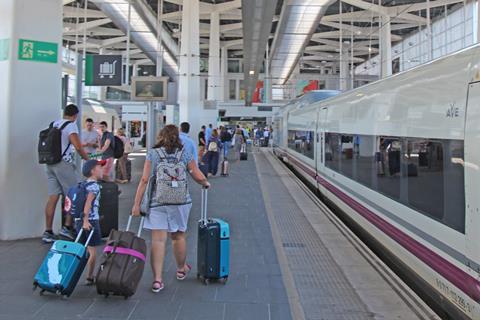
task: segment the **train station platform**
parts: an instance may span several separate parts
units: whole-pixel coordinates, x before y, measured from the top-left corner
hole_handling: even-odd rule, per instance
[[[152,272],[148,264],[137,293],[129,299],[98,296],[94,287],[83,286],[81,281],[72,296],[66,301],[52,295],[40,296],[32,291],[32,278],[49,247],[37,239],[0,242],[0,253],[3,257],[0,266],[0,320],[29,319],[196,319],[300,320],[310,319],[434,319],[435,315],[393,274],[323,205],[300,183],[297,178],[266,149],[256,149],[249,156],[248,162],[232,163],[229,177],[215,177],[211,179],[212,187],[209,198],[209,215],[226,219],[231,225],[231,275],[226,285],[213,283],[206,287],[195,278],[197,221],[200,215],[200,188],[191,183],[191,191],[194,203],[189,226],[188,249],[188,260],[195,268],[186,281],[180,282],[174,279],[175,264],[168,248],[164,277],[166,289],[158,294],[151,293]],[[120,199],[120,227],[125,227],[144,160],[144,154],[132,154],[134,181],[122,187]],[[148,231],[142,234],[149,243]]]

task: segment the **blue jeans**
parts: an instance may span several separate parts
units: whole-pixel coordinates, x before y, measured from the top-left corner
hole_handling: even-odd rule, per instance
[[[225,141],[223,144],[223,153],[224,159],[226,159],[228,155],[231,144],[231,141]]]
[[[212,174],[212,175],[216,175],[217,174],[219,159],[219,152],[213,152],[209,151],[207,154],[208,172]]]

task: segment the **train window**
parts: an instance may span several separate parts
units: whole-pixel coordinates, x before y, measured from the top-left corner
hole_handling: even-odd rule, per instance
[[[375,154],[376,167],[377,169],[376,179],[374,179],[375,190],[386,195],[391,198],[397,201],[400,201],[401,181],[401,159],[402,141],[400,138],[392,137],[380,137],[378,140],[378,150]]]
[[[288,147],[291,149],[312,159],[314,159],[314,131],[288,130]]]
[[[378,167],[377,169],[375,159],[375,154],[376,138],[372,136],[364,135],[357,135],[354,139],[355,168],[356,176],[355,180],[364,185],[370,188],[374,188],[374,183],[376,179]]]
[[[341,155],[340,151],[341,139],[341,135],[336,133],[325,133],[325,166],[335,171],[340,172],[340,167]]]
[[[348,135],[336,133],[325,133],[325,166],[353,180],[442,223],[460,232],[465,233],[465,206],[463,161],[464,157],[464,146],[462,140],[448,140],[402,137],[355,135]]]
[[[465,226],[465,211],[463,153],[463,142],[458,140],[434,140],[414,138],[408,138],[407,147],[403,156],[405,161],[404,168],[404,175],[408,181],[408,197],[406,204],[458,231],[464,232]]]

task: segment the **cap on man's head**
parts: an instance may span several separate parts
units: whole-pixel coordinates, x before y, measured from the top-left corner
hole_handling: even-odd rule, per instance
[[[91,176],[91,172],[94,168],[94,167],[98,165],[103,166],[106,164],[106,160],[87,160],[84,164],[82,168],[82,174],[87,178]]]

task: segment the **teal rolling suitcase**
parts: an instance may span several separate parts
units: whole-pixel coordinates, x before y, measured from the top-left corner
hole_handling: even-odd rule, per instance
[[[92,229],[85,244],[78,243],[83,231],[80,231],[75,242],[61,240],[55,241],[44,260],[39,269],[34,277],[34,291],[38,287],[41,289],[40,294],[42,294],[46,291],[56,294],[60,296],[69,297],[74,290],[85,268],[88,258],[87,246],[93,234],[93,229]]]
[[[207,219],[207,189],[202,189],[202,210],[201,219],[199,222],[198,231],[197,254],[197,278],[202,279],[204,284],[208,284],[211,280],[221,280],[224,284],[228,280],[229,272],[230,238],[230,231],[228,223],[221,219]]]

